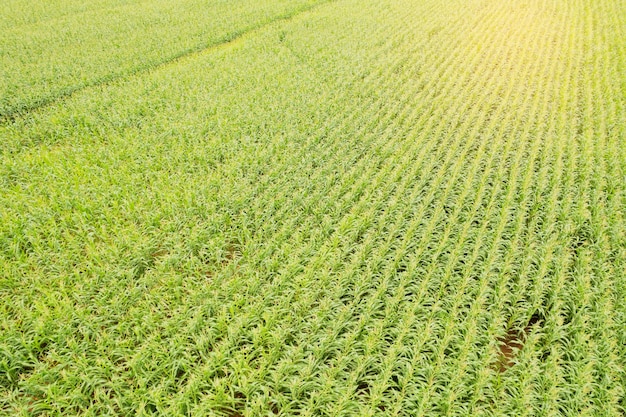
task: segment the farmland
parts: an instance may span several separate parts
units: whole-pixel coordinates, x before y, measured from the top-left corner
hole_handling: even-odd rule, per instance
[[[0,11],[0,416],[93,416],[622,416],[626,415],[626,5],[622,0],[256,0],[50,0],[7,0]]]

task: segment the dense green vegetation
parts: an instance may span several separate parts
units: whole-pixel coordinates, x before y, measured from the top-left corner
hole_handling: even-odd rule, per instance
[[[106,0],[84,2],[60,0],[42,2],[20,0],[8,2],[0,17],[0,118],[12,117],[49,103],[89,86],[95,86],[126,76],[138,73],[235,38],[245,32],[280,19],[285,19],[310,8],[323,0],[272,0],[268,1],[222,0],[152,0],[148,1]]]
[[[0,16],[0,415],[438,416],[624,416],[626,404],[626,3],[616,0],[422,0],[241,1],[151,0],[50,1],[8,0]]]

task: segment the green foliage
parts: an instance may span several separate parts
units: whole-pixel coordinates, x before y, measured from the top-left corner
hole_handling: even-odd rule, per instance
[[[10,0],[0,14],[1,103],[0,142],[0,415],[329,416],[624,416],[626,404],[626,220],[626,92],[624,85],[626,11],[620,2],[373,0],[224,2],[99,0],[90,2]],[[67,53],[59,26],[82,39]],[[51,61],[33,58],[35,51],[44,51]]]

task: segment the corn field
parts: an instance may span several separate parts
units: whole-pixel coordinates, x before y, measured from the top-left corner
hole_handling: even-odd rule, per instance
[[[0,11],[0,415],[13,416],[618,416],[626,416],[626,2],[620,0],[215,0],[5,0]]]

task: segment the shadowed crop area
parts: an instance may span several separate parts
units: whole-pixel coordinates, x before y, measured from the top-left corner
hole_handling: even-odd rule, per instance
[[[7,0],[0,11],[0,416],[617,416],[626,416],[626,3],[619,0],[171,0]]]

